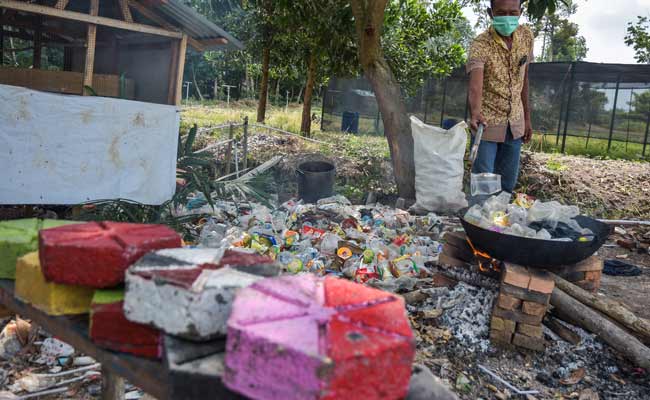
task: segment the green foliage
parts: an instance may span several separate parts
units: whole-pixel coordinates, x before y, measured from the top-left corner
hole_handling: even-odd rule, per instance
[[[634,48],[636,55],[636,60],[640,63],[650,63],[650,19],[646,16],[638,16],[636,23],[630,22],[628,23],[627,32],[625,39],[625,44]]]
[[[382,48],[393,73],[403,88],[412,93],[421,86],[426,78],[432,76],[445,76],[465,61],[465,48],[463,43],[468,41],[466,35],[473,33],[462,22],[467,20],[462,16],[461,5],[458,1],[391,0],[386,9],[384,23],[384,31],[382,37]]]

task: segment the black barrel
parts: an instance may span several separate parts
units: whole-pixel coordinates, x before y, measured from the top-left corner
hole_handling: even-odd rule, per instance
[[[322,161],[310,161],[302,163],[298,166],[297,172],[299,195],[304,202],[309,203],[314,203],[320,199],[332,196],[336,171],[334,165],[328,162]]]
[[[359,126],[359,113],[357,112],[344,111],[342,114],[342,120],[341,131],[351,133],[357,134]]]

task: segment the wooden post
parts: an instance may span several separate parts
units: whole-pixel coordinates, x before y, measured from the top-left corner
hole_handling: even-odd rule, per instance
[[[248,145],[248,116],[244,116],[243,135],[243,170],[246,170],[247,168]]]
[[[39,15],[37,18],[36,26],[34,30],[34,39],[33,43],[34,47],[33,52],[33,63],[32,65],[34,69],[41,69],[42,40],[42,31],[41,27],[42,23],[42,19]]]
[[[97,26],[94,24],[88,24],[87,39],[86,45],[87,45],[82,92],[83,95],[88,95],[85,86],[92,87],[93,81],[93,75],[95,51]],[[90,7],[90,15],[97,16],[99,7],[99,0],[91,0]]]
[[[123,378],[115,374],[106,368],[102,368],[102,387],[101,400],[123,400],[125,397],[125,383]]]
[[[132,16],[129,7],[128,0],[118,0],[120,8],[123,18],[126,22],[133,22]]]
[[[182,98],[182,86],[184,70],[185,60],[188,38],[187,34],[183,34],[182,38],[179,43],[178,50],[178,61],[176,74],[175,93],[175,105],[180,106]]]
[[[229,139],[230,141],[227,148],[225,158],[226,170],[225,175],[229,175],[231,170],[231,163],[232,153],[233,143],[232,141],[234,137],[234,128],[232,122],[229,127]]]
[[[169,76],[168,83],[168,104],[175,105],[176,88],[177,74],[178,62],[178,58],[179,44],[175,41],[171,41],[170,64]]]

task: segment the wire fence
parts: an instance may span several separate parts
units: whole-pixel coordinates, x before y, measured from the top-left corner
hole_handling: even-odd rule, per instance
[[[650,65],[597,64],[593,63],[576,62],[572,63],[533,63],[530,68],[530,101],[533,128],[549,146],[553,144],[564,153],[568,146],[597,147],[608,153],[613,150],[628,153],[635,157],[646,157],[650,128]],[[363,78],[332,78],[324,94],[321,129],[329,131],[349,131],[358,133],[383,135],[383,126],[375,97],[368,81]],[[445,120],[467,120],[469,113],[467,98],[468,77],[462,68],[455,71],[446,80],[430,79],[415,93],[406,97],[407,111],[429,124],[443,126]]]

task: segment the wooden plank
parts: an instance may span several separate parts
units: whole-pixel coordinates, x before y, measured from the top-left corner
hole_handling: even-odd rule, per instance
[[[67,7],[69,0],[58,0],[56,4],[55,3],[55,8],[60,9],[58,10],[63,10]]]
[[[178,39],[182,39],[183,35],[182,33],[142,24],[127,22],[111,18],[90,15],[72,11],[60,10],[53,7],[43,6],[31,3],[26,3],[13,0],[0,0],[0,8],[32,13],[81,22],[125,30],[167,37]]]
[[[16,68],[2,68],[0,71],[0,84],[4,84],[24,87],[36,90],[58,93],[82,95],[83,73],[67,71],[58,71],[40,70]],[[93,88],[99,96],[112,97],[119,97],[119,76],[115,75],[94,74],[93,79]],[[135,85],[133,79],[126,79],[126,99],[135,99]]]
[[[129,6],[133,8],[148,19],[166,29],[173,30],[178,30],[178,28],[170,23],[150,9],[135,0],[128,0]],[[200,52],[204,51],[205,47],[198,41],[193,38],[188,37],[188,43],[195,49]]]
[[[168,94],[167,103],[171,105],[175,105],[176,87],[177,76],[178,62],[179,60],[178,55],[180,43],[176,43],[172,42],[171,44],[170,65],[168,81]]]
[[[106,368],[102,368],[102,385],[101,400],[123,400],[125,397],[125,383],[124,379],[118,375],[114,374],[110,369]]]
[[[14,282],[10,280],[0,280],[0,303],[21,316],[31,320],[50,333],[71,345],[78,351],[92,357],[102,364],[102,366],[123,377],[146,392],[160,400],[169,399],[169,387],[166,377],[166,367],[160,362],[102,350],[92,343],[88,336],[88,315],[73,317],[52,317],[24,302],[14,297]]]
[[[129,7],[128,0],[118,0],[120,8],[123,18],[126,22],[133,22],[133,20]]]
[[[230,42],[225,38],[220,37],[220,38],[209,39],[201,40],[199,42],[203,47],[207,47],[216,46],[226,45]]]
[[[89,24],[87,28],[86,54],[85,61],[82,95],[89,95],[85,89],[86,86],[91,87],[93,86],[93,76],[95,52],[96,40],[97,26],[93,24]],[[98,14],[99,6],[99,0],[91,0],[90,7],[90,15],[95,16]]]
[[[186,51],[187,47],[187,40],[188,36],[184,34],[179,44],[178,59],[176,81],[176,85],[175,100],[174,104],[180,107],[182,98],[183,79],[185,60]]]

